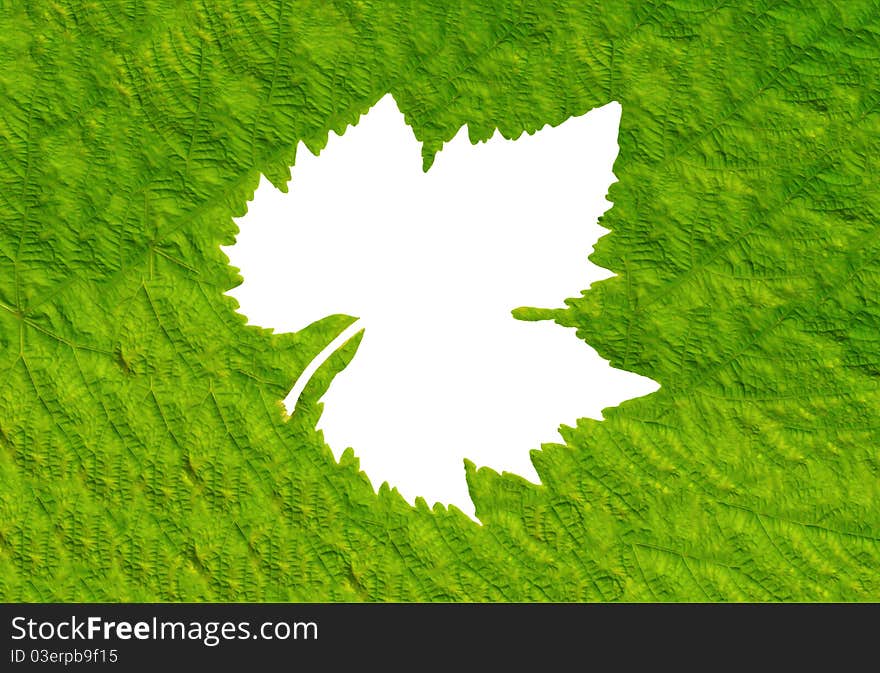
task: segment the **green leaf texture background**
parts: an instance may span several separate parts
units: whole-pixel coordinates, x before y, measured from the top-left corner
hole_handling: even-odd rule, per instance
[[[878,233],[880,150],[880,5],[876,2],[749,1],[727,5],[711,0],[464,2],[294,1],[50,0],[0,3],[0,594],[6,601],[617,600],[880,600],[880,239]],[[542,485],[465,464],[480,525],[453,508],[410,506],[387,485],[375,491],[348,450],[338,464],[316,428],[320,395],[351,350],[328,362],[289,421],[280,402],[311,358],[350,322],[336,315],[294,335],[248,327],[225,291],[242,281],[223,255],[262,173],[283,187],[300,140],[317,150],[391,91],[424,145],[425,165],[465,123],[474,142],[499,130],[511,139],[617,99],[623,110],[612,207],[592,260],[616,273],[548,317],[573,328],[614,365],[658,380],[661,390],[563,430],[564,441],[532,452]]]

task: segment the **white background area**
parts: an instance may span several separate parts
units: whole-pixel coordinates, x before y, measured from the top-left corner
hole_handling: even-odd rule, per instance
[[[332,135],[318,158],[300,144],[288,195],[262,180],[246,216],[237,220],[241,230],[235,245],[224,249],[245,280],[231,292],[250,322],[282,332],[298,330],[329,314],[342,313],[358,317],[358,322],[319,356],[285,401],[289,411],[315,367],[357,329],[365,329],[363,341],[350,365],[336,377],[322,400],[325,406],[319,425],[338,459],[345,447],[352,447],[376,489],[385,480],[412,503],[417,495],[474,513],[465,482],[463,459],[538,481],[528,453],[543,442],[557,442],[559,424],[573,425],[579,417],[601,418],[601,409],[658,389],[651,379],[612,368],[570,329],[549,321],[526,322],[513,319],[510,311],[518,306],[558,307],[597,280],[613,275],[586,260],[594,243],[605,231],[595,221],[611,204],[605,199],[616,155],[620,107],[616,102],[511,142],[497,134],[487,143],[471,145],[465,128],[440,152],[428,173],[421,170],[421,148],[389,94],[341,137]]]

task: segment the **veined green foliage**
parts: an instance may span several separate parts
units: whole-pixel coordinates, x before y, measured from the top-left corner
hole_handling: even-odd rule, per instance
[[[583,2],[298,2],[53,1],[0,4],[0,595],[6,601],[607,600],[877,600],[880,596],[880,270],[878,159],[880,155],[880,5],[875,2]],[[618,367],[652,377],[662,388],[564,431],[565,445],[546,445],[532,454],[542,485],[467,464],[467,478],[482,526],[453,509],[408,504],[391,488],[374,491],[349,450],[338,464],[316,428],[322,392],[351,350],[332,358],[304,394],[300,412],[286,420],[280,402],[310,359],[351,321],[335,315],[295,335],[249,327],[224,292],[241,281],[219,248],[231,242],[261,173],[283,187],[299,141],[320,149],[331,130],[340,133],[390,91],[424,145],[425,165],[465,123],[474,142],[499,131],[512,138],[617,99],[623,106],[617,176],[593,261],[616,272],[554,314]]]

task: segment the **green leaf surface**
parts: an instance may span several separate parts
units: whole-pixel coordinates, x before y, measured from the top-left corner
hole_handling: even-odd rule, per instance
[[[880,5],[875,2],[575,2],[285,2],[277,0],[198,3],[57,0],[0,4],[0,594],[6,601],[615,600],[880,600],[880,265],[878,163],[880,152]],[[288,419],[280,403],[310,359],[351,322],[335,315],[293,335],[248,326],[225,291],[242,281],[219,248],[231,243],[261,174],[284,187],[300,140],[317,150],[390,91],[424,146],[425,165],[465,123],[473,141],[533,131],[617,99],[622,105],[617,176],[593,261],[616,272],[553,315],[617,366],[658,380],[661,390],[564,429],[564,442],[532,453],[542,485],[465,463],[480,525],[453,508],[410,506],[387,485],[375,491],[348,450],[337,464],[316,428],[322,390],[351,353],[330,361]]]

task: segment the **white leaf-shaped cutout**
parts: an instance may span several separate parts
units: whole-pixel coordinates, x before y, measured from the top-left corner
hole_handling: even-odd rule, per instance
[[[428,173],[421,171],[421,149],[389,94],[342,137],[331,136],[319,159],[300,146],[288,195],[262,181],[228,256],[246,280],[232,292],[250,322],[281,331],[297,330],[329,314],[344,313],[361,319],[311,364],[285,402],[290,411],[315,366],[354,331],[365,328],[363,341],[350,365],[336,377],[323,399],[325,407],[319,425],[337,457],[350,445],[375,486],[386,480],[412,502],[417,494],[474,513],[464,478],[463,458],[538,481],[528,451],[558,437],[557,428],[581,417],[601,418],[601,409],[657,390],[653,380],[612,368],[571,330],[549,321],[525,322],[512,318],[511,310],[520,306],[555,307],[609,273],[586,260],[593,243],[605,231],[595,221],[611,204],[604,198],[613,176],[620,108],[616,102],[512,142],[497,134],[487,143],[472,146],[464,129],[440,152]]]

